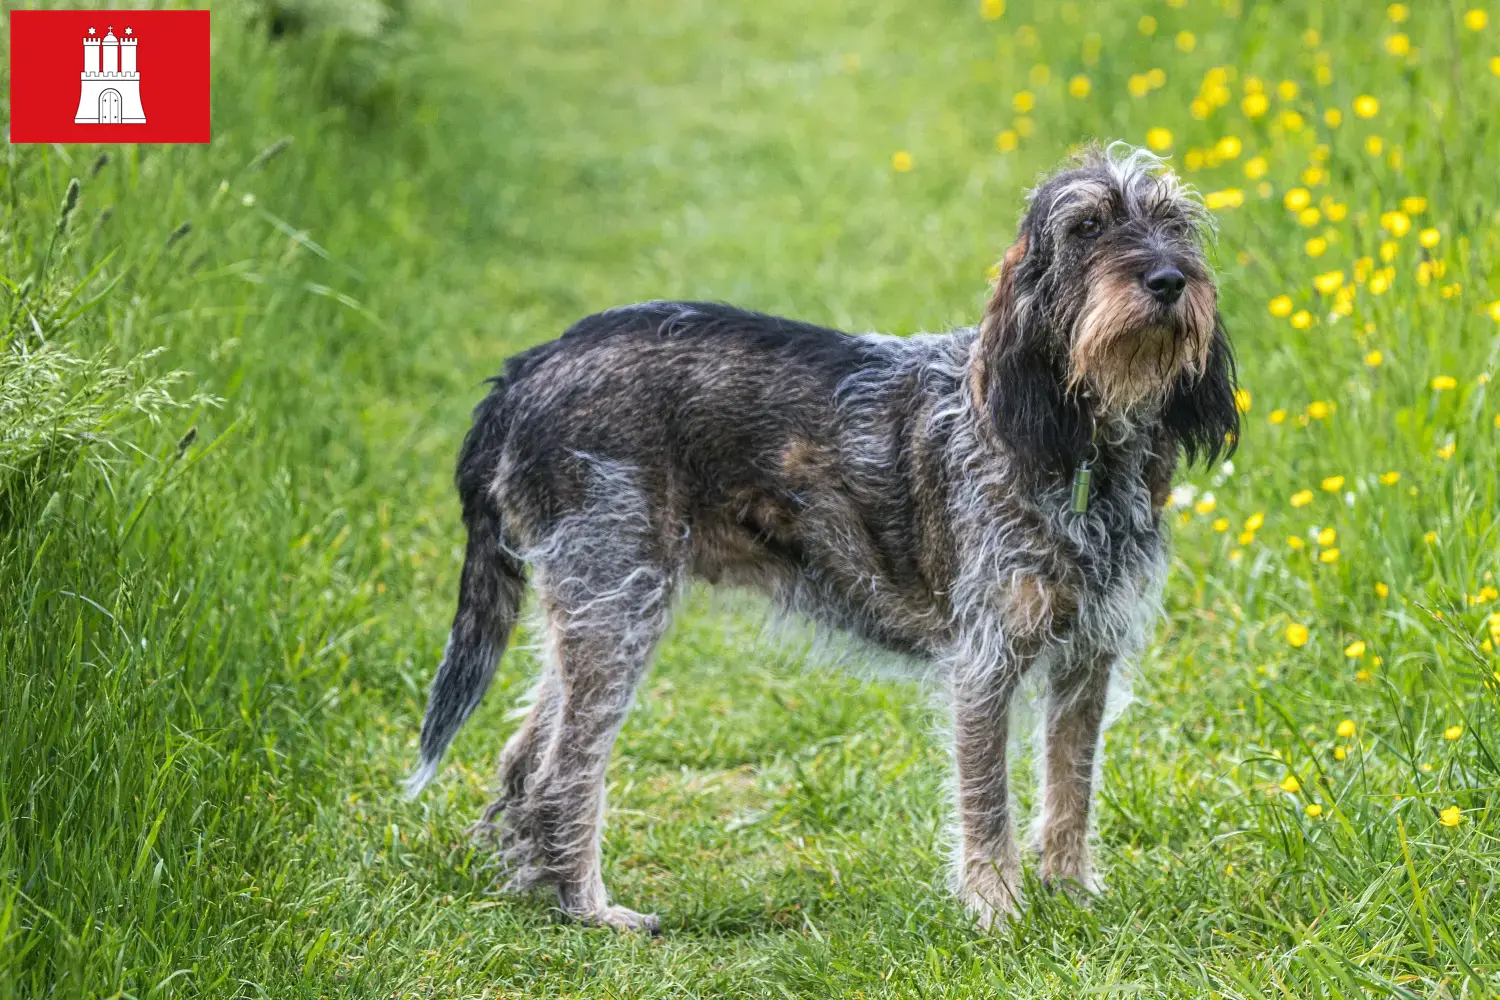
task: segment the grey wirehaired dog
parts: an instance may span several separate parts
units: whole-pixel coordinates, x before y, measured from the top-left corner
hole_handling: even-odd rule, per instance
[[[1088,848],[1092,791],[1111,672],[1141,649],[1157,608],[1167,554],[1162,512],[1178,458],[1213,460],[1238,437],[1234,365],[1203,244],[1209,217],[1157,158],[1120,145],[1087,151],[1035,189],[979,326],[934,336],[858,336],[715,304],[652,301],[584,318],[556,340],[514,356],[476,411],[456,472],[468,538],[457,612],[424,718],[413,793],[430,780],[453,736],[480,702],[517,618],[530,566],[545,624],[545,665],[528,716],[501,752],[498,797],[485,814],[516,888],[551,883],[568,915],[617,928],[656,930],[657,918],[609,903],[599,854],[607,757],[686,578],[758,587],[786,608],[938,667],[951,695],[957,795],[955,890],[985,927],[1019,906],[1020,861],[1013,831],[1006,754],[1011,697],[1030,670],[1045,675],[1043,801],[1037,836],[1043,882],[1096,889]]]

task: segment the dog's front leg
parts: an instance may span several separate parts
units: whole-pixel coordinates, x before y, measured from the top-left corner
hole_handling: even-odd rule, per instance
[[[1023,664],[1010,660],[980,668],[960,669],[953,676],[952,692],[958,795],[958,851],[954,874],[956,891],[983,928],[990,928],[1003,916],[1016,913],[1020,905],[1020,864],[1011,814],[1007,761],[1010,703],[1019,679],[1025,673]]]
[[[1048,679],[1043,800],[1038,840],[1041,854],[1041,878],[1048,886],[1097,892],[1098,886],[1090,858],[1089,837],[1094,775],[1098,757],[1113,656],[1074,650],[1075,656],[1061,663]]]

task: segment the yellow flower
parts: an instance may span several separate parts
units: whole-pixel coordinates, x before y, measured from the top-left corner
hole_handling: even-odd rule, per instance
[[[1320,42],[1321,36],[1318,30],[1313,28],[1307,28],[1302,35],[1302,40],[1305,45],[1310,48],[1315,48]]]
[[[1382,242],[1378,250],[1378,253],[1382,261],[1388,263],[1392,261],[1399,254],[1399,244],[1394,241],[1387,240]]]
[[[1030,91],[1022,90],[1015,94],[1012,102],[1014,110],[1023,114],[1030,112],[1035,106],[1035,97]]]
[[[1401,3],[1393,3],[1387,7],[1387,15],[1392,22],[1399,23],[1404,22],[1408,16],[1408,9],[1406,5]]]
[[[1327,492],[1336,492],[1342,488],[1345,482],[1345,477],[1342,475],[1328,477],[1323,479],[1321,483],[1321,488]],[[1327,543],[1320,540],[1320,544],[1329,544]]]
[[[906,172],[912,169],[913,161],[911,154],[904,149],[893,154],[891,162],[892,169],[898,172]]]
[[[1206,515],[1212,512],[1216,509],[1216,500],[1211,494],[1207,494],[1194,505],[1194,511],[1200,515]]]
[[[1127,85],[1127,89],[1131,96],[1136,97],[1143,97],[1149,92],[1150,88],[1149,82],[1145,74],[1133,74],[1128,80]]]
[[[1228,529],[1230,523],[1228,518],[1221,517],[1216,519],[1212,522],[1212,527],[1215,532],[1222,533]]]
[[[1315,400],[1307,407],[1307,414],[1310,418],[1321,420],[1326,418],[1331,411],[1331,407],[1329,403],[1319,400]]]
[[[1280,123],[1285,131],[1295,133],[1300,132],[1304,126],[1304,121],[1299,112],[1288,110],[1282,113],[1280,117]]]
[[[1317,533],[1317,541],[1320,546],[1330,546],[1335,542],[1337,537],[1335,528],[1326,528]]]
[[[1406,56],[1410,51],[1410,41],[1407,35],[1399,32],[1386,37],[1384,44],[1385,49],[1389,54],[1397,56]]]
[[[1245,174],[1248,179],[1254,180],[1264,176],[1268,169],[1268,162],[1265,157],[1257,155],[1248,160],[1245,165],[1244,170]]]
[[[1255,539],[1255,531],[1247,530],[1240,533],[1237,540],[1240,545],[1245,546],[1252,544]]]
[[[1357,682],[1364,682],[1369,680],[1371,676],[1369,671],[1361,669],[1361,670],[1356,671],[1354,677]]]
[[[1298,213],[1298,221],[1301,225],[1309,227],[1318,224],[1321,220],[1321,211],[1315,207],[1308,207]]]
[[[1196,39],[1193,33],[1184,29],[1176,35],[1175,43],[1178,50],[1185,53],[1192,52],[1196,44]]]
[[[1375,590],[1378,596],[1382,598],[1388,597],[1389,593],[1389,587],[1383,582],[1377,582],[1375,585]]]
[[[1463,731],[1463,726],[1459,724],[1455,724],[1446,728],[1443,734],[1445,740],[1450,741],[1456,741],[1461,738]]]
[[[1436,453],[1439,458],[1445,461],[1450,460],[1456,450],[1456,445],[1453,441],[1437,449]]]
[[[1345,277],[1343,270],[1336,270],[1317,275],[1313,280],[1314,286],[1320,294],[1327,295],[1331,294],[1343,285]]]
[[[1249,118],[1258,118],[1264,115],[1269,107],[1269,100],[1264,93],[1252,93],[1245,96],[1241,105],[1243,111]]]
[[[1331,128],[1336,128],[1340,126],[1342,121],[1342,114],[1340,110],[1336,108],[1329,108],[1324,111],[1323,116],[1326,125]]]
[[[1290,504],[1295,508],[1299,508],[1306,505],[1311,502],[1313,498],[1313,492],[1309,489],[1303,489],[1293,494],[1289,499]]]
[[[1299,536],[1294,535],[1287,538],[1287,543],[1289,547],[1295,551],[1301,551],[1307,543]]]
[[[1380,217],[1380,225],[1398,238],[1402,237],[1410,230],[1411,222],[1409,216],[1400,211],[1383,212]]]
[[[1305,329],[1311,325],[1312,318],[1310,313],[1306,310],[1298,310],[1290,319],[1291,324],[1294,328],[1301,329]]]
[[[1409,196],[1402,199],[1400,203],[1401,209],[1411,215],[1420,214],[1427,209],[1428,202],[1426,198],[1422,196]]]
[[[1489,59],[1488,66],[1492,75],[1500,76],[1500,56],[1494,56]]]
[[[1322,806],[1315,802],[1306,804],[1305,813],[1312,818],[1317,818],[1322,814],[1323,810]]]
[[[1464,818],[1460,809],[1457,804],[1440,810],[1439,821],[1442,826],[1451,828],[1459,826],[1462,822]]]
[[[1283,423],[1288,412],[1284,409],[1275,409],[1269,415],[1269,421],[1273,424],[1279,424]],[[1497,414],[1497,421],[1500,421],[1500,414]]]
[[[1265,516],[1263,512],[1256,512],[1247,519],[1244,526],[1247,531],[1254,532],[1263,526],[1265,520]]]
[[[1138,29],[1141,34],[1146,35],[1153,35],[1157,29],[1157,22],[1155,18],[1149,15],[1143,15],[1138,22]]]
[[[1433,227],[1422,229],[1418,236],[1418,241],[1423,247],[1430,248],[1436,247],[1441,239],[1441,233],[1437,228]]]
[[[1464,16],[1464,25],[1472,31],[1480,31],[1486,26],[1488,20],[1487,13],[1484,9],[1475,8],[1466,12]]]
[[[1299,780],[1294,774],[1287,774],[1280,783],[1280,788],[1284,791],[1293,794],[1298,793],[1301,789],[1301,785]],[[1294,645],[1301,645],[1301,643],[1294,643]]]
[[[1336,730],[1337,734],[1340,738],[1351,738],[1356,733],[1356,725],[1352,719],[1346,719],[1341,721]],[[1363,649],[1360,650],[1362,655]]]
[[[1392,470],[1382,474],[1379,477],[1379,482],[1383,485],[1394,485],[1400,481],[1401,477],[1401,472]]]
[[[1362,640],[1356,640],[1348,645],[1344,651],[1347,658],[1356,659],[1363,657],[1366,651],[1366,643]],[[1353,734],[1353,722],[1347,720],[1339,726],[1338,735],[1342,737],[1347,737]]]
[[[1007,129],[996,135],[995,142],[995,146],[998,152],[1009,152],[1015,150],[1018,145],[1018,134],[1013,130]]]
[[[1334,756],[1337,761],[1342,761],[1346,759],[1347,755],[1347,749],[1343,746],[1339,746],[1334,749]]]
[[[1423,537],[1424,542],[1430,545],[1436,543],[1438,536],[1436,530],[1430,530],[1424,534]]]
[[[1069,82],[1068,87],[1069,93],[1074,97],[1080,99],[1087,98],[1091,92],[1091,80],[1085,75],[1079,74],[1072,77]]]
[[[994,20],[1003,16],[1006,7],[1005,0],[983,0],[981,7],[981,14],[984,19],[989,20]]]
[[[1242,413],[1247,412],[1251,409],[1252,401],[1252,396],[1249,390],[1241,388],[1235,390],[1234,397],[1235,405],[1237,410]]]
[[[1431,389],[1435,391],[1440,391],[1451,390],[1457,386],[1457,380],[1453,376],[1445,375],[1440,375],[1433,378],[1431,382]]]
[[[1240,138],[1233,136],[1224,136],[1215,143],[1214,151],[1222,160],[1229,160],[1237,158],[1242,150],[1242,144]]]
[[[1291,211],[1300,211],[1310,205],[1312,199],[1311,194],[1306,188],[1298,187],[1287,191],[1283,199],[1284,206]]]
[[[1211,210],[1238,207],[1244,204],[1244,191],[1237,188],[1228,188],[1220,191],[1210,192],[1206,194],[1204,199],[1206,207]]]
[[[1328,548],[1319,553],[1319,560],[1326,564],[1330,564],[1338,560],[1340,553],[1338,548]]]
[[[1380,350],[1376,349],[1368,352],[1364,357],[1364,363],[1370,367],[1378,367],[1384,362],[1383,354]]]
[[[1146,132],[1146,143],[1151,149],[1159,152],[1164,151],[1171,147],[1173,140],[1173,135],[1171,131],[1162,127],[1154,127]]]
[[[1379,101],[1373,96],[1367,94],[1357,97],[1353,103],[1353,111],[1359,117],[1367,119],[1372,118],[1379,113]]]
[[[1274,317],[1283,318],[1291,314],[1293,307],[1292,299],[1288,296],[1283,294],[1272,299],[1268,306],[1270,314]],[[1500,307],[1500,300],[1495,304]]]

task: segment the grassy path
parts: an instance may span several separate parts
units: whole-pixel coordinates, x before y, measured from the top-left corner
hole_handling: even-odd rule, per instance
[[[1083,996],[1482,996],[1497,991],[1496,700],[1484,640],[1495,539],[1494,330],[1483,308],[1495,262],[1491,127],[1450,110],[1500,96],[1487,66],[1494,35],[1424,13],[1397,25],[1383,12],[1248,4],[1028,5],[987,20],[971,4],[707,5],[646,1],[602,8],[477,4],[456,27],[411,29],[417,48],[366,51],[394,68],[361,90],[317,37],[271,44],[231,6],[218,23],[216,141],[208,150],[120,150],[93,174],[86,151],[24,150],[10,159],[8,277],[33,269],[70,175],[85,180],[53,289],[118,287],[56,334],[128,352],[154,347],[222,403],[169,411],[127,451],[5,494],[0,658],[0,993],[156,996]],[[1160,642],[1141,669],[1136,703],[1111,732],[1099,826],[1109,892],[1087,911],[1042,894],[1008,940],[977,935],[944,890],[947,765],[939,714],[915,682],[827,670],[793,636],[767,640],[755,601],[695,593],[643,690],[611,774],[605,877],[623,904],[662,913],[661,939],[619,937],[558,923],[546,900],[497,895],[486,854],[465,837],[534,662],[523,635],[437,784],[414,804],[395,798],[450,612],[462,537],[448,480],[469,407],[502,358],[595,309],[650,297],[716,298],[846,327],[906,333],[972,321],[1027,184],[1086,134],[1141,139],[1169,127],[1179,162],[1210,148],[1222,162],[1189,175],[1204,191],[1231,191],[1219,239],[1226,312],[1253,398],[1238,468],[1194,473]],[[1409,33],[1420,54],[1396,72],[1367,51],[1391,33]],[[1394,242],[1387,292],[1356,275]],[[1341,267],[1353,315],[1311,281]],[[1381,216],[1420,196],[1403,240]],[[1232,94],[1201,120],[1187,110],[1221,85]],[[1310,186],[1311,224],[1282,205]],[[1370,91],[1382,109],[1367,122],[1353,108]],[[1286,293],[1307,324],[1265,304]]]

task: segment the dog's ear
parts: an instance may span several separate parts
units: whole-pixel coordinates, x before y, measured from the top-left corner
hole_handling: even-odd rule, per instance
[[[1064,473],[1076,466],[1087,443],[1086,420],[1078,402],[1064,394],[1064,359],[1046,318],[1040,310],[1030,308],[1025,289],[1034,282],[1045,264],[1033,259],[1036,241],[1024,230],[1002,258],[998,280],[981,322],[970,374],[971,399],[980,416],[1006,445],[1024,476]]]
[[[1201,458],[1207,463],[1213,462],[1222,454],[1227,458],[1237,447],[1240,430],[1239,413],[1236,402],[1237,377],[1235,360],[1221,317],[1216,314],[1205,367],[1202,372],[1186,371],[1178,377],[1164,412],[1164,422],[1190,464]]]

